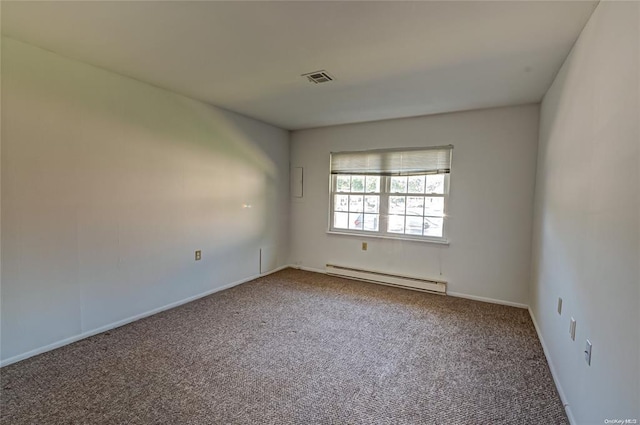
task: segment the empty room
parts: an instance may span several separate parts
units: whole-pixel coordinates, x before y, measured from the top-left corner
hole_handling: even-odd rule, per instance
[[[0,424],[471,424],[638,424],[640,417],[640,1],[157,1],[1,1],[0,154]]]

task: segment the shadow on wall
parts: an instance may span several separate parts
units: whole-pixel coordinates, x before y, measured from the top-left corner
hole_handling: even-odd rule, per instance
[[[270,220],[279,212],[277,154],[261,139],[273,137],[273,128],[164,90],[3,37],[2,44],[2,354],[3,360],[259,273],[258,246],[278,243],[278,231]],[[203,250],[203,261],[194,264],[195,249]]]
[[[193,204],[195,217],[207,218],[219,224],[224,235],[237,231],[227,242],[236,242],[245,235],[262,233],[267,225],[258,219],[266,206],[266,187],[277,179],[277,169],[273,162],[244,131],[217,108],[83,64],[74,64],[47,52],[38,52],[55,58],[43,66],[39,54],[17,51],[13,45],[21,43],[8,39],[2,44],[6,59],[3,64],[7,118],[8,136],[21,125],[38,127],[48,138],[37,140],[31,137],[22,165],[36,180],[31,183],[44,189],[52,184],[51,178],[58,174],[67,180],[64,188],[43,193],[50,202],[59,199],[61,191],[71,197],[82,192],[85,206],[114,202],[131,205],[133,214],[141,203],[177,200],[170,192],[182,190],[183,200]],[[15,117],[12,113],[16,103],[41,105],[42,111]],[[9,136],[6,145],[8,167],[15,158],[12,146],[13,138]],[[114,171],[121,177],[118,182],[113,180]],[[15,140],[24,145],[25,140]]]

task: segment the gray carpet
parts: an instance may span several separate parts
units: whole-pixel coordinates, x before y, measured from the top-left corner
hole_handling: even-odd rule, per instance
[[[421,293],[288,269],[1,369],[0,420],[8,424],[350,424],[568,424],[567,420],[527,310]]]

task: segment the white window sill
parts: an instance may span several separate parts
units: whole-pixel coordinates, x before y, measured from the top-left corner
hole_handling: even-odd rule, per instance
[[[449,241],[445,239],[431,239],[423,238],[409,237],[405,235],[394,236],[371,234],[367,233],[353,232],[346,232],[331,230],[327,230],[327,234],[347,236],[362,238],[362,237],[369,238],[384,239],[415,242],[445,245],[449,245]]]

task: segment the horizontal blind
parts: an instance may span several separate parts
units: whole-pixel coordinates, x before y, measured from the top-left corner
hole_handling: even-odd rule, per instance
[[[393,175],[432,174],[443,174],[450,173],[452,145],[427,148],[412,148],[343,152],[331,153],[331,174],[360,174]]]

